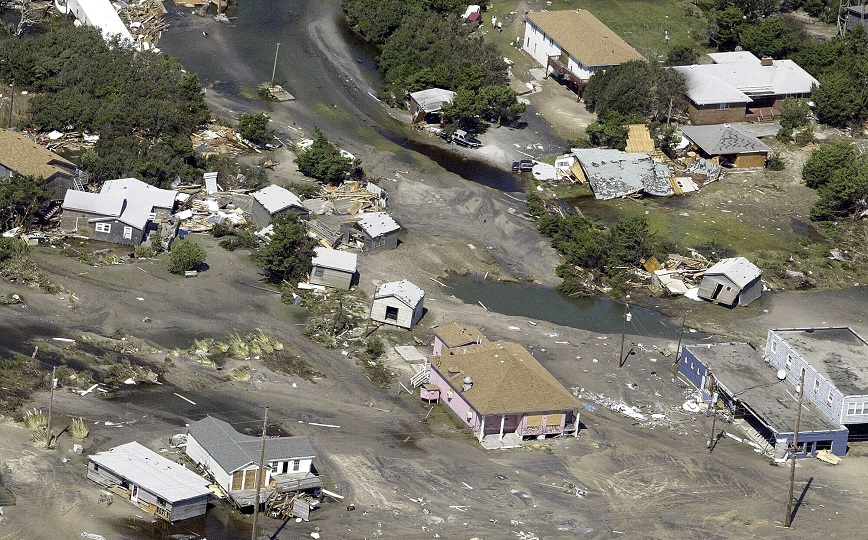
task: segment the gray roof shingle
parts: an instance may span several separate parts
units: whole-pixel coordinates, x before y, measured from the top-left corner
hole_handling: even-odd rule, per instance
[[[261,438],[240,434],[228,423],[207,415],[205,418],[189,426],[188,432],[219,465],[225,471],[230,474],[250,464],[259,462]],[[315,457],[315,452],[308,437],[302,436],[265,438],[265,462]]]

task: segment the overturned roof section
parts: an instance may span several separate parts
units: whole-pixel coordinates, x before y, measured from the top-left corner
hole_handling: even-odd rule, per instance
[[[253,193],[253,197],[257,201],[272,215],[292,207],[296,207],[302,209],[306,209],[299,197],[290,191],[274,184],[273,184]]]
[[[207,415],[204,419],[190,425],[188,432],[219,465],[225,471],[230,474],[250,464],[259,463],[261,438],[241,434],[234,430],[230,424]],[[315,453],[309,439],[303,436],[287,437],[265,438],[265,462],[307,458],[315,458]]]
[[[208,488],[209,482],[185,467],[166,458],[150,450],[139,443],[135,441],[89,456],[89,460],[106,469],[126,479],[159,497],[173,503],[211,494]]]
[[[434,331],[435,336],[448,348],[459,347],[471,344],[488,343],[488,340],[477,327],[469,324],[455,322],[451,322],[435,328]]]
[[[415,308],[423,299],[425,294],[422,289],[407,280],[385,283],[377,287],[374,296],[374,300],[388,297],[394,297],[411,308]]]
[[[806,361],[845,395],[868,395],[868,342],[849,327],[828,327],[826,328],[777,329],[772,331],[795,352]]]
[[[688,96],[695,104],[702,105],[721,103],[748,103],[752,101],[752,96],[800,94],[810,94],[813,85],[819,85],[818,81],[791,60],[775,60],[768,65],[763,65],[762,61],[749,52],[744,51],[736,53],[717,53],[709,56],[717,63],[700,65],[678,66],[671,68],[685,75]]]
[[[355,273],[357,266],[357,254],[321,247],[314,247],[315,255],[312,260],[312,265],[350,273]]]
[[[455,354],[434,358],[432,366],[479,414],[510,414],[574,410],[580,406],[579,401],[521,345],[503,340],[467,349],[458,349]],[[464,376],[472,378],[473,384],[469,390],[462,392]]]
[[[384,212],[363,213],[357,223],[362,230],[372,238],[378,237],[400,229],[400,226],[389,215]]]
[[[433,113],[441,110],[443,103],[452,102],[455,93],[451,91],[439,88],[433,88],[411,93],[410,96],[421,108],[426,113]]]
[[[657,196],[665,196],[674,194],[669,180],[671,173],[665,164],[654,162],[647,154],[626,152],[610,149],[572,149],[572,153],[578,160],[597,199],[606,200],[629,195],[640,191]]]
[[[776,433],[792,433],[798,410],[798,400],[788,391],[791,387],[788,383],[777,378],[774,370],[765,363],[760,352],[744,343],[688,345],[684,347],[710,370],[716,381],[729,396],[735,397],[770,429]],[[804,400],[800,428],[800,432],[837,430],[841,427],[830,420],[812,404]]]
[[[27,176],[40,177],[47,179],[58,173],[73,175],[76,169],[74,164],[26,137],[15,132],[0,128],[0,164],[9,169],[21,175]]]
[[[712,156],[753,153],[768,153],[771,149],[756,137],[748,132],[730,124],[685,126],[681,128],[683,134],[698,146],[706,153]]]
[[[723,259],[705,271],[705,276],[724,275],[741,288],[745,287],[761,275],[761,270],[755,265],[743,257],[729,258]]]
[[[529,13],[526,18],[555,41],[570,55],[587,67],[601,67],[618,65],[633,60],[644,60],[643,56],[587,10],[579,9]]]

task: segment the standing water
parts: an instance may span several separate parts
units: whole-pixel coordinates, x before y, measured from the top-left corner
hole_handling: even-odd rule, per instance
[[[481,303],[488,309],[498,313],[548,321],[556,324],[606,334],[620,333],[624,327],[625,305],[605,298],[589,297],[567,297],[551,288],[529,283],[512,283],[492,281],[473,276],[460,276],[452,275],[445,283],[450,287],[449,292],[469,304]],[[626,328],[627,334],[659,338],[677,339],[681,330],[680,325],[651,310],[635,306],[628,306],[632,317]]]

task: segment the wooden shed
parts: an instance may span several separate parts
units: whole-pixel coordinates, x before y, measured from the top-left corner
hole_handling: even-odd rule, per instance
[[[370,318],[375,321],[411,329],[417,324],[424,314],[423,303],[425,292],[417,286],[406,280],[384,283],[377,288],[374,294]]]
[[[709,301],[727,306],[746,305],[760,297],[762,291],[761,270],[744,257],[736,257],[721,260],[706,271],[700,284],[698,296]]]
[[[87,478],[109,488],[112,492],[125,498],[148,513],[166,521],[173,522],[201,515],[206,512],[208,499],[211,492],[208,487],[209,482],[185,467],[154,452],[135,441],[89,456]]]
[[[312,260],[312,268],[309,278],[310,283],[340,289],[349,289],[352,285],[356,275],[357,261],[357,254],[321,247],[314,247],[315,255]]]

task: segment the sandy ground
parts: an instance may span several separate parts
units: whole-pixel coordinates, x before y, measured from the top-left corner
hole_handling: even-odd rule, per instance
[[[781,530],[789,470],[771,466],[748,447],[724,437],[713,454],[705,449],[710,419],[680,411],[687,387],[670,373],[672,342],[628,335],[628,342],[642,345],[622,369],[617,366],[619,330],[605,335],[488,312],[479,306],[463,304],[431,280],[449,270],[556,284],[552,271],[559,258],[522,215],[524,204],[501,192],[465,181],[420,158],[409,167],[398,149],[380,149],[341,141],[386,182],[394,215],[407,230],[398,249],[360,258],[361,290],[368,294],[382,281],[407,278],[425,287],[428,312],[416,332],[384,331],[379,335],[391,345],[429,344],[432,326],[455,319],[477,324],[489,337],[515,340],[527,346],[569,388],[576,388],[586,407],[581,436],[547,441],[522,451],[488,453],[454,425],[445,409],[435,408],[428,424],[421,421],[430,410],[396,386],[384,392],[371,385],[355,364],[336,351],[319,348],[302,336],[297,314],[260,286],[258,272],[243,251],[225,252],[209,237],[198,237],[208,251],[209,270],[190,280],[170,275],[158,260],[95,269],[41,247],[33,255],[55,280],[74,292],[77,302],[0,282],[0,294],[20,293],[25,304],[0,307],[0,330],[20,337],[22,352],[59,346],[51,337],[78,339],[82,332],[110,335],[118,330],[145,341],[142,362],[162,362],[170,349],[190,347],[194,338],[260,330],[278,337],[322,369],[326,378],[313,383],[273,372],[251,359],[254,375],[248,382],[227,382],[223,373],[178,357],[160,387],[110,400],[59,392],[55,397],[56,418],[85,417],[93,428],[84,452],[100,451],[134,439],[158,451],[187,423],[211,413],[231,420],[239,430],[255,424],[264,404],[289,433],[311,435],[327,484],[349,497],[344,503],[327,502],[305,525],[267,520],[263,533],[272,539],[305,536],[318,526],[324,538],[757,538],[812,538],[821,533],[857,538],[866,534],[861,503],[866,465],[864,444],[852,444],[850,454],[837,468],[808,459],[797,466],[797,497],[810,479],[792,531]],[[6,420],[0,423],[2,481],[18,499],[0,521],[0,540],[75,537],[86,530],[110,538],[161,538],[182,534],[223,538],[249,537],[249,521],[217,502],[206,520],[192,520],[175,529],[156,530],[139,510],[119,500],[109,507],[98,504],[100,489],[85,479],[85,456],[71,453],[71,440],[64,437],[56,450],[35,449],[23,429]],[[761,340],[767,327],[846,322],[866,334],[864,289],[855,293],[816,292],[769,295],[749,310],[731,311],[709,323],[726,336]],[[489,132],[483,156],[500,165],[525,140],[503,128]],[[666,415],[662,420],[638,422],[600,406],[601,397]],[[562,88],[544,85],[541,102],[565,109],[575,104]],[[209,91],[209,102],[214,110],[242,111],[239,102]],[[274,174],[289,184],[299,178],[286,154]],[[714,306],[677,304],[693,311],[688,326],[698,326]],[[404,381],[412,369],[390,350],[389,364]],[[279,125],[313,125],[288,115],[273,117]],[[586,492],[584,499],[562,489],[565,479]],[[312,426],[309,422],[339,425],[335,429]],[[47,395],[39,394],[35,404],[46,406]],[[346,512],[346,502],[354,502],[357,511]],[[174,397],[176,391],[195,403]]]

